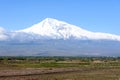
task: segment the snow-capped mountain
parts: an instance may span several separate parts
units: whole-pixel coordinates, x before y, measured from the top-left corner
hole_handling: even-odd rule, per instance
[[[120,36],[110,34],[106,33],[94,32],[88,31],[77,26],[69,24],[65,22],[50,18],[46,18],[46,19],[37,24],[36,24],[29,28],[17,31],[16,32],[31,34],[31,35],[35,34],[42,37],[48,37],[54,39],[70,39],[72,38],[77,39],[81,39],[83,40],[86,39],[84,40],[89,39],[96,40],[100,39],[115,40],[120,41]]]
[[[26,29],[14,31],[7,31],[2,28],[0,28],[0,56],[21,56],[43,56],[79,56],[83,55],[96,56],[120,56],[120,36],[106,33],[92,32],[81,28],[74,25],[69,24],[65,22],[50,18],[46,18],[46,19],[37,24],[33,25],[33,26]]]
[[[14,31],[7,31],[2,28],[0,28],[0,41],[8,40],[12,40],[27,41],[31,41],[31,40],[33,41],[41,39],[65,39],[63,40],[70,39],[86,40],[113,40],[120,41],[120,36],[106,33],[94,32],[88,31],[77,26],[69,24],[65,22],[50,18],[46,18],[46,19],[37,24],[33,25],[33,26],[26,29]]]

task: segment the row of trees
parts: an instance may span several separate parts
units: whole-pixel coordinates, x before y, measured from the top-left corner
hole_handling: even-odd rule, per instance
[[[48,56],[0,56],[0,61],[3,60],[54,60],[59,61],[72,60],[80,60],[86,62],[98,60],[101,61],[107,61],[105,62],[110,61],[120,61],[120,57],[72,57],[58,56],[52,56],[54,57]]]

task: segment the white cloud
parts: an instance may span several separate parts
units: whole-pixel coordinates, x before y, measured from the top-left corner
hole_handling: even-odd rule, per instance
[[[9,37],[6,35],[6,30],[4,28],[0,27],[0,40],[5,40]]]
[[[4,33],[5,31],[5,29],[1,27],[0,28],[0,34]]]

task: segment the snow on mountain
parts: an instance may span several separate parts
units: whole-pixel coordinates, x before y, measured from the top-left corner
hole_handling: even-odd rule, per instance
[[[6,35],[6,33],[5,28],[4,30],[1,26],[0,28],[0,41],[5,40],[9,37]]]
[[[32,27],[22,30],[16,31],[17,32],[22,32],[30,34],[36,34],[40,36],[43,36],[48,37],[54,39],[68,39],[72,38],[77,39],[89,39],[96,40],[100,39],[115,40],[120,41],[120,36],[115,35],[106,33],[94,32],[88,31],[77,26],[69,24],[65,22],[56,20],[57,19],[47,18],[46,19],[39,23],[32,26]]]
[[[88,31],[77,26],[69,24],[65,22],[50,18],[46,18],[46,19],[37,24],[33,25],[33,26],[26,29],[15,31],[10,31],[8,32],[4,29],[0,27],[0,41],[7,40],[12,40],[27,41],[35,40],[44,39],[73,39],[88,40],[113,40],[120,41],[120,36],[115,35],[106,33],[94,32]]]
[[[59,21],[55,19],[48,18],[39,23],[34,25],[33,26],[23,30],[11,31],[7,31],[0,27],[0,55],[6,56],[4,55],[11,56],[9,55],[16,56],[22,55],[29,56],[69,56],[78,56],[82,55],[97,56],[119,56],[120,51],[119,46],[120,48],[120,36],[115,35],[106,33],[94,32],[88,31],[79,27],[67,23],[62,21]],[[97,41],[97,40],[101,40],[102,41]],[[73,40],[70,40],[68,39],[72,39]],[[64,38],[65,40],[63,40]]]

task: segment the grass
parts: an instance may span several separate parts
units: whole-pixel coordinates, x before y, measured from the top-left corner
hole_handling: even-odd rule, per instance
[[[36,57],[29,57],[21,58],[11,57],[3,58],[3,56],[0,60],[0,72],[4,71],[4,70],[9,72],[9,70],[11,71],[10,74],[11,72],[16,70],[20,73],[22,71],[24,71],[25,74],[27,74],[28,70],[28,68],[35,73],[34,69],[35,70],[38,72],[39,72],[39,69],[43,69],[43,72],[45,72],[44,70],[50,70],[52,71],[47,74],[36,74],[28,76],[30,75],[25,76],[25,75],[19,76],[15,76],[9,77],[11,76],[5,77],[0,77],[0,80],[120,80],[120,58],[115,58],[109,57],[111,58],[106,57],[102,58],[104,57],[86,57],[81,58],[75,57]],[[56,69],[57,67],[58,73],[50,73]],[[74,70],[69,72],[63,71],[66,70],[70,70],[68,69],[72,69]],[[62,73],[58,71],[64,69],[62,72]],[[77,68],[78,70],[78,71],[76,70]]]

